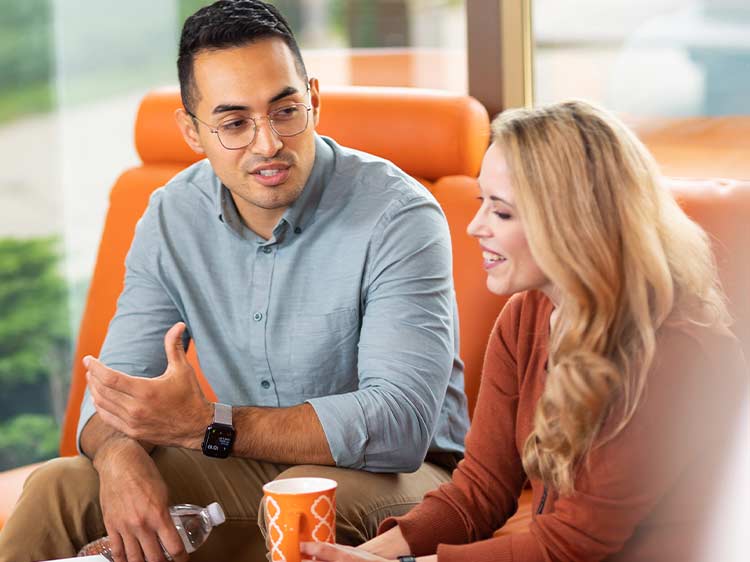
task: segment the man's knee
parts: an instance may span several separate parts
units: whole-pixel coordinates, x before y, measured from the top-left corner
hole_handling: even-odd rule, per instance
[[[24,485],[24,494],[31,494],[46,498],[57,497],[68,495],[90,501],[94,497],[98,496],[98,475],[91,462],[88,458],[82,456],[57,458],[45,463],[29,475]]]

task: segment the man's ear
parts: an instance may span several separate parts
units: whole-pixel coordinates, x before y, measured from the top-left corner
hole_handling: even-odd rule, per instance
[[[313,119],[314,126],[317,127],[319,120],[321,104],[319,89],[319,86],[317,78],[311,78],[309,82],[310,90],[310,98],[312,107]]]
[[[180,108],[175,111],[175,119],[178,127],[185,141],[192,150],[199,154],[203,154],[205,153],[200,136],[196,128],[196,125],[193,119],[183,108]]]

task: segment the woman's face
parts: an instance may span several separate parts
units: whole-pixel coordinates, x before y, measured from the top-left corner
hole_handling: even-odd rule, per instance
[[[480,196],[481,206],[468,227],[467,232],[477,239],[483,251],[483,266],[487,273],[487,287],[493,294],[506,295],[532,289],[540,289],[551,296],[553,287],[533,258],[526,237],[523,224],[516,209],[513,188],[510,179],[510,175],[502,150],[494,143],[485,154],[479,178]]]

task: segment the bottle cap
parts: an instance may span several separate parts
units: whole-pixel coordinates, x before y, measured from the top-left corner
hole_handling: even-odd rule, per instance
[[[219,503],[215,502],[210,504],[206,507],[208,514],[209,518],[213,526],[219,525],[225,522],[226,518],[223,510]]]

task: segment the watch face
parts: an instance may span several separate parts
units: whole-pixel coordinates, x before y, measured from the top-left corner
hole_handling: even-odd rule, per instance
[[[225,458],[229,455],[234,440],[235,432],[234,427],[221,424],[212,424],[208,426],[205,434],[202,449],[204,454],[211,457]]]

